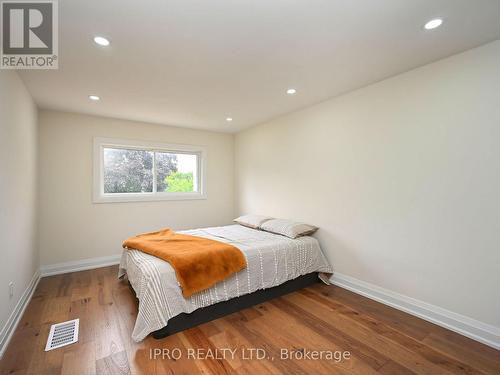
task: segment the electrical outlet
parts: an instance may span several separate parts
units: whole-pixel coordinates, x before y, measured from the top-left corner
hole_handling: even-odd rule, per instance
[[[9,285],[9,297],[12,298],[14,294],[14,282],[10,282]]]

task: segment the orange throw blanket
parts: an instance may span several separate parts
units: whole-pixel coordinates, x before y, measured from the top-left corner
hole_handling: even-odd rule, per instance
[[[242,252],[232,245],[209,239],[177,233],[167,228],[156,232],[146,233],[127,239],[123,243],[123,248],[135,249],[167,261],[174,269],[184,297],[188,297],[211,286],[246,267],[246,260]]]

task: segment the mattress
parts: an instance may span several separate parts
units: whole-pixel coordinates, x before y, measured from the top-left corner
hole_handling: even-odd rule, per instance
[[[243,251],[247,264],[246,269],[234,274],[210,288],[195,294],[188,298],[184,298],[174,270],[168,262],[136,250],[125,250],[122,255],[119,270],[119,278],[126,275],[139,301],[138,314],[132,335],[132,339],[137,342],[143,340],[148,334],[166,326],[170,319],[182,313],[190,313],[197,309],[257,291],[279,285],[287,281],[312,272],[332,273],[332,269],[321,250],[318,242],[315,238],[308,236],[291,239],[283,236],[249,228],[239,225],[216,227],[182,231],[180,233],[203,237],[231,244]]]

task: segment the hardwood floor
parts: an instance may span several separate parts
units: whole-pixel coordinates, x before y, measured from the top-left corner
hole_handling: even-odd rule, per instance
[[[319,284],[160,340],[149,337],[141,343],[134,343],[130,338],[137,312],[137,301],[127,282],[116,280],[117,266],[50,277],[42,279],[20,323],[0,364],[0,374],[223,374],[227,373],[276,374],[406,374],[500,374],[500,352],[437,326],[337,287]],[[78,343],[48,352],[43,352],[51,324],[80,317],[80,338]],[[312,355],[311,351],[322,351],[323,359],[282,359],[280,355],[283,348],[288,353],[293,350],[296,357]],[[327,356],[329,352],[331,356],[344,355],[341,362]],[[259,355],[266,355],[264,360],[255,359]],[[253,351],[248,348],[260,348]]]

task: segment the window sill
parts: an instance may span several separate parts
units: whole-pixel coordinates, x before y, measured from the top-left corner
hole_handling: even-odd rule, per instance
[[[166,201],[173,201],[196,200],[202,200],[207,199],[206,194],[194,193],[182,193],[178,194],[172,193],[144,193],[138,194],[128,193],[126,194],[114,194],[94,196],[93,199],[93,203],[97,204],[106,203],[116,203],[139,202]]]

